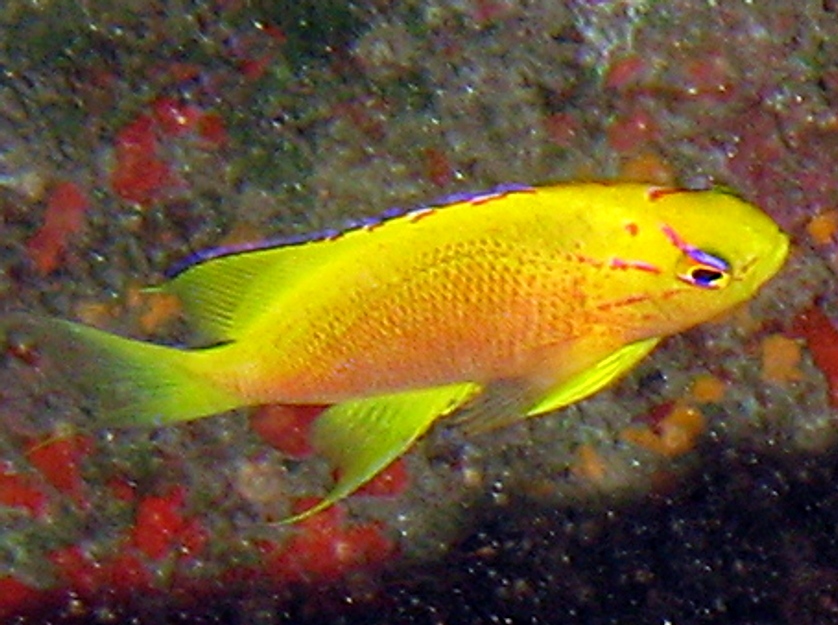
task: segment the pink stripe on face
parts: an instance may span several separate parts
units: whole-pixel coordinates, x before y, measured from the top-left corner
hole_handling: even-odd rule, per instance
[[[597,306],[597,309],[603,311],[607,311],[622,307],[629,306],[647,301],[651,298],[647,295],[637,295],[635,296],[630,296],[620,300],[606,302]]]
[[[608,266],[613,269],[624,270],[628,270],[632,269],[657,274],[661,274],[661,269],[655,265],[645,261],[633,260],[625,260],[617,258],[612,258]]]
[[[688,192],[683,189],[668,187],[650,187],[647,191],[647,198],[653,202],[658,200],[666,196],[676,194]]]

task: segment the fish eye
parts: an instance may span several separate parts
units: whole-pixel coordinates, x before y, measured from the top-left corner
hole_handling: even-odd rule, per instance
[[[686,245],[682,250],[683,254],[676,267],[676,276],[682,281],[698,288],[718,290],[726,287],[731,278],[731,267],[727,261],[717,255]]]
[[[725,287],[728,283],[730,279],[730,273],[717,266],[713,266],[702,263],[695,263],[688,267],[683,272],[678,275],[679,279],[694,286],[706,289],[720,289]]]

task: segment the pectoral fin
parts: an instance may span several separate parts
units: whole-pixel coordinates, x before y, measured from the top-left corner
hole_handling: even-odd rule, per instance
[[[529,407],[542,396],[528,379],[497,380],[488,385],[480,396],[461,410],[457,411],[446,423],[467,437],[477,435],[510,425],[525,418]]]
[[[468,436],[479,434],[510,425],[526,418],[561,408],[583,399],[598,391],[622,375],[634,366],[656,346],[660,339],[654,338],[630,344],[614,352],[591,367],[555,385],[546,392],[526,379],[506,380],[492,383],[480,398],[454,417],[452,423]]]
[[[336,485],[320,503],[299,514],[284,520],[283,523],[294,523],[319,512],[352,493],[406,451],[437,419],[454,411],[481,390],[478,384],[466,383],[350,401],[330,407],[313,425],[312,445],[338,469],[338,479]]]
[[[595,393],[630,370],[653,349],[661,339],[656,337],[629,344],[610,354],[595,365],[564,381],[551,390],[527,410],[526,417],[533,416],[561,408],[581,400]]]

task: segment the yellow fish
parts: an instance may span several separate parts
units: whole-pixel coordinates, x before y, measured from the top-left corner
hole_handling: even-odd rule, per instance
[[[783,264],[790,243],[774,222],[754,206],[727,192],[666,189],[637,184],[578,183],[536,188],[509,185],[488,193],[450,198],[447,204],[394,215],[316,240],[263,247],[242,247],[208,254],[156,290],[177,296],[208,347],[181,349],[140,342],[67,321],[16,315],[1,325],[20,328],[56,351],[55,363],[79,384],[99,416],[115,424],[161,426],[255,404],[329,404],[313,427],[313,445],[340,470],[336,485],[321,503],[288,521],[301,519],[349,495],[409,448],[438,419],[470,404],[468,427],[477,432],[560,408],[596,392],[635,365],[665,336],[690,328],[750,298]],[[476,396],[494,388],[504,388],[513,397],[499,408],[482,410]]]

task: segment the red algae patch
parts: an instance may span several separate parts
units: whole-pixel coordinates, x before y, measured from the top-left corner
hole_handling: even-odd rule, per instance
[[[549,139],[553,144],[560,148],[570,148],[577,142],[582,131],[582,127],[578,117],[574,114],[569,112],[558,112],[547,116],[544,122],[546,132]]]
[[[161,495],[148,495],[139,501],[136,509],[134,525],[131,531],[131,542],[138,552],[151,560],[160,560],[170,557],[174,554],[185,557],[194,557],[200,553],[208,542],[208,535],[200,520],[185,513],[186,488],[179,486],[173,486]]]
[[[86,194],[76,183],[64,181],[56,184],[49,194],[42,224],[36,233],[26,243],[27,251],[40,275],[50,274],[58,268],[71,238],[80,231],[84,224],[84,217],[90,203]]]
[[[93,440],[87,436],[79,435],[58,435],[49,437],[44,441],[37,441],[29,446],[26,453],[28,459],[32,465],[38,469],[45,480],[53,487],[61,493],[67,496],[77,505],[84,508],[89,504],[81,471],[82,460],[93,451]]]
[[[42,596],[42,591],[32,587],[10,576],[0,576],[0,618],[4,618],[10,616],[22,613],[36,606]]]
[[[155,118],[143,113],[121,129],[115,139],[115,163],[111,175],[111,186],[115,193],[124,200],[142,205],[148,205],[160,198],[166,187],[170,185],[173,179],[169,165],[160,157],[160,148],[155,129]]]
[[[154,580],[151,572],[138,554],[132,550],[120,550],[120,552],[100,563],[101,569],[100,588],[108,590],[113,593],[127,595],[138,594],[145,590],[150,589],[154,586]]]
[[[804,338],[815,364],[825,376],[829,391],[828,395],[830,404],[833,408],[838,408],[838,330],[828,316],[817,306],[812,306],[798,315],[793,322],[791,330],[792,335]]]
[[[658,123],[652,114],[642,108],[638,107],[623,114],[612,121],[607,127],[606,132],[609,146],[617,153],[635,153],[657,139],[660,134]]]
[[[368,482],[356,491],[355,495],[363,495],[377,497],[395,497],[404,493],[409,486],[409,476],[406,462],[403,456],[394,461],[387,467],[376,475]]]
[[[423,152],[424,168],[428,179],[437,187],[445,187],[451,183],[454,178],[455,170],[445,151],[435,147],[428,147]]]
[[[341,504],[337,504],[302,521],[294,526],[294,534],[282,544],[268,543],[263,545],[263,559],[265,570],[273,579],[283,582],[330,581],[339,579],[349,572],[383,564],[395,553],[395,545],[386,535],[381,524],[373,522],[352,525],[347,523]],[[316,504],[318,500],[305,498],[296,502],[292,513],[297,514]]]
[[[736,79],[736,73],[729,60],[724,54],[710,50],[697,50],[691,59],[687,60],[682,67],[682,77],[687,94],[696,97],[706,99],[710,104],[713,100],[720,101],[725,101],[734,97],[734,90]]]
[[[220,114],[215,112],[210,111],[203,114],[197,119],[197,131],[199,136],[203,141],[206,148],[219,148],[225,145],[228,141],[228,134],[224,120]]]
[[[250,428],[268,444],[289,457],[300,459],[310,456],[313,452],[310,442],[310,429],[313,422],[323,411],[325,407],[321,406],[292,406],[276,404],[269,404],[257,408],[250,414]]]
[[[643,81],[649,73],[649,61],[636,54],[627,54],[614,59],[610,64],[605,75],[603,83],[606,88],[618,91],[623,91],[635,87]]]
[[[56,575],[64,586],[81,595],[86,596],[92,595],[98,591],[102,580],[102,566],[92,558],[78,545],[70,545],[52,551],[47,554],[47,558],[54,567]]]
[[[141,593],[154,587],[154,580],[151,571],[141,556],[129,545],[120,545],[116,552],[101,558],[95,558],[79,545],[69,545],[49,552],[46,557],[51,564],[62,589],[87,598],[99,597],[105,592],[112,595],[127,597]]]
[[[31,476],[19,474],[7,466],[1,466],[0,471],[0,506],[11,507],[26,510],[32,517],[41,517],[47,509],[48,497],[41,487]]]
[[[114,139],[114,162],[110,174],[110,185],[114,193],[123,200],[146,207],[163,200],[174,190],[183,190],[184,182],[176,173],[173,162],[165,154],[165,150],[172,142],[187,140],[191,137],[203,150],[215,150],[227,144],[229,139],[224,119],[218,112],[205,111],[194,105],[185,103],[169,97],[159,97],[147,106],[148,112],[140,113],[118,131]]]
[[[159,97],[151,103],[150,107],[155,120],[163,133],[168,136],[176,137],[188,133],[194,129],[201,115],[200,109],[194,105],[183,102],[170,97]]]
[[[186,491],[180,487],[174,487],[166,494],[158,496],[147,496],[140,501],[137,510],[132,536],[132,541],[138,550],[152,560],[158,560],[168,555],[178,539],[185,525],[182,510]]]

